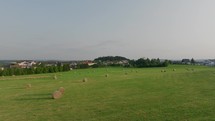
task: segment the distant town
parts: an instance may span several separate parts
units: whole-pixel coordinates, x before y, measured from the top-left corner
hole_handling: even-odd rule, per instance
[[[96,59],[92,60],[88,60],[70,61],[65,61],[49,60],[45,61],[33,60],[0,60],[0,70],[4,70],[6,68],[35,68],[42,65],[43,66],[48,67],[52,66],[56,66],[59,64],[64,65],[62,64],[66,64],[69,65],[70,69],[70,70],[75,69],[82,68],[95,67],[99,65],[100,66],[129,66],[132,60],[128,59],[124,57],[118,56],[108,56],[106,57],[100,57]],[[191,64],[209,66],[215,66],[215,59],[204,59],[200,60],[188,59],[184,59],[180,60],[169,60],[170,64],[184,64],[189,65]],[[161,62],[165,60],[166,59],[160,59]]]

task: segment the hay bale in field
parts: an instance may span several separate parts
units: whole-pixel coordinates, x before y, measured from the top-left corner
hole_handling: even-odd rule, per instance
[[[89,80],[86,78],[85,78],[81,81],[86,82]]]
[[[54,99],[58,99],[62,97],[62,93],[59,91],[55,91],[52,95],[53,100]]]
[[[166,70],[161,70],[161,72],[166,72]]]
[[[63,95],[65,91],[65,88],[63,87],[61,87],[57,90],[60,91]]]
[[[57,80],[57,76],[55,74],[53,78],[53,79]]]
[[[173,71],[176,71],[176,69],[173,69]]]
[[[110,75],[106,74],[105,77],[108,77]]]
[[[30,84],[28,84],[24,87],[27,89],[31,88],[33,86]]]

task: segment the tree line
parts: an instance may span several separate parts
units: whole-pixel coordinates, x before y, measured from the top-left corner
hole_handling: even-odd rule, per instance
[[[69,64],[63,64],[65,65],[49,66],[41,66],[29,68],[5,68],[4,70],[0,70],[0,76],[6,76],[21,75],[37,74],[48,73],[53,73],[60,72],[69,71],[70,69],[70,68]]]
[[[159,58],[157,59],[152,59],[146,58],[148,59],[141,58],[137,60],[130,60],[129,65],[129,66],[134,67],[140,68],[149,67],[167,67],[171,62],[167,60],[166,60],[163,62],[161,62]]]

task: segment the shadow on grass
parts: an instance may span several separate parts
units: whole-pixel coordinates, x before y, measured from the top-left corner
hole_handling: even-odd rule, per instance
[[[25,88],[13,87],[5,87],[1,89],[9,89],[12,90],[10,89],[17,90],[21,90]]]
[[[13,87],[10,89],[20,90],[27,89],[24,87]]]
[[[51,94],[50,93],[46,94],[42,93],[43,94],[24,94],[24,95],[17,98],[15,100],[19,101],[32,100],[32,101],[35,100],[51,100],[52,98]]]

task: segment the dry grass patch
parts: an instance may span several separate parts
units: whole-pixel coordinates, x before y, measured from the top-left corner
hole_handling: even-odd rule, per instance
[[[2,78],[0,80],[17,80],[30,79],[35,79],[46,78],[50,78],[50,76],[17,76],[13,77],[11,76],[9,77],[10,76]]]
[[[53,79],[57,80],[57,76],[55,74],[53,78]]]
[[[27,89],[29,89],[33,86],[31,84],[27,84],[25,87]]]

